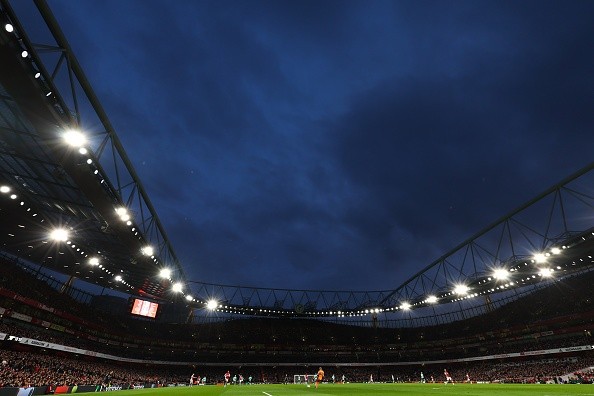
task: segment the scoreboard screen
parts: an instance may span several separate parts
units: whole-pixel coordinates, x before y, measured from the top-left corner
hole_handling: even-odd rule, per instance
[[[132,305],[131,314],[145,317],[156,318],[157,310],[160,304],[152,302],[135,298]]]

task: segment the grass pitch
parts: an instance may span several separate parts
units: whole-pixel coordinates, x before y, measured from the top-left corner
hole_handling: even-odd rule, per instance
[[[528,385],[514,384],[464,384],[446,385],[442,383],[428,384],[321,384],[317,390],[313,385],[309,388],[304,385],[264,385],[220,386],[202,386],[133,390],[118,392],[117,395],[126,396],[215,396],[219,395],[230,396],[298,396],[329,395],[346,396],[350,395],[373,396],[393,395],[406,396],[440,395],[455,396],[490,396],[494,395],[517,396],[528,396],[532,395],[547,396],[594,396],[594,385],[566,384],[532,384]]]

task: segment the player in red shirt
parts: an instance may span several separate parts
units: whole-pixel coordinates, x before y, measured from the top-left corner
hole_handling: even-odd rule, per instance
[[[445,384],[449,383],[450,381],[453,385],[454,383],[454,382],[451,376],[447,370],[448,369],[444,369],[444,375],[446,379]]]
[[[224,374],[224,378],[225,382],[224,386],[227,386],[229,384],[230,378],[231,376],[229,371],[228,371]]]

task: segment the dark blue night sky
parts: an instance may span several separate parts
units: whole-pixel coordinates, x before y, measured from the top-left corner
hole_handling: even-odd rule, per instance
[[[190,280],[236,285],[305,289],[374,290],[393,289],[469,236],[593,160],[594,139],[594,2],[584,1],[150,1],[86,1],[52,0],[48,1],[109,116],[147,190]]]

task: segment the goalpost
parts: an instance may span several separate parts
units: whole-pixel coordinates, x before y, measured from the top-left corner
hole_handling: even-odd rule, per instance
[[[294,377],[294,384],[314,384],[316,375],[295,374]],[[305,378],[307,375],[307,381],[306,378]]]

